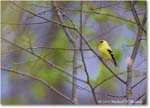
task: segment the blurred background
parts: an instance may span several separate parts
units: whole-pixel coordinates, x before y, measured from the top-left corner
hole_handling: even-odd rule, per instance
[[[14,2],[2,1],[1,6],[1,67],[31,75],[41,79],[54,87],[66,96],[71,97],[72,93],[72,78],[63,73],[55,68],[48,65],[34,55],[24,50],[25,49],[35,53],[46,60],[50,61],[60,67],[65,71],[72,74],[73,56],[72,44],[71,44],[66,35],[62,26],[50,22],[37,16],[40,16],[53,21],[59,22],[57,13],[51,1],[22,1]],[[85,38],[93,49],[98,53],[98,48],[99,40],[103,39],[108,41],[112,48],[118,63],[121,74],[117,75],[121,78],[126,81],[127,77],[127,71],[128,59],[131,55],[138,31],[138,28],[130,8],[129,2],[111,1],[90,1],[88,2],[82,2],[82,33]],[[28,105],[32,104],[35,105],[42,104],[40,105],[51,104],[70,104],[70,103],[40,82],[31,78],[1,69],[1,103],[4,105]],[[138,104],[143,104],[146,102],[147,80],[146,78],[147,74],[147,38],[146,33],[143,32],[140,46],[133,66],[132,85],[136,84],[137,82],[141,81],[138,85],[133,88],[131,98],[135,101],[141,96]],[[96,98],[103,103],[106,99],[108,104],[115,104],[109,100],[119,101],[125,99],[126,91],[126,86],[115,78],[113,77],[96,87]],[[93,86],[95,86],[112,75],[90,49],[89,51],[86,43],[83,42],[83,48],[87,50],[83,50],[86,66],[90,77],[90,81]],[[62,1],[63,2],[56,2],[57,6],[61,11],[66,25],[73,27],[75,25],[79,30],[80,24],[81,2],[79,1],[74,2],[70,1],[66,2]],[[77,80],[78,87],[77,88],[77,98],[79,104],[94,104],[94,100],[91,92],[89,86]],[[147,10],[145,1],[136,1],[134,4],[139,20],[142,22],[145,11]],[[78,67],[77,69],[78,73],[77,77],[86,81],[86,76],[82,62],[80,51],[77,51],[77,63]],[[72,30],[70,32],[77,40],[80,36]],[[107,63],[111,69],[115,71],[115,69],[112,63],[108,62]],[[147,24],[144,27],[145,30],[147,28]]]

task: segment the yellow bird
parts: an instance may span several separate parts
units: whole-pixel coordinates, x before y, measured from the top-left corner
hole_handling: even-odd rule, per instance
[[[103,40],[101,40],[99,44],[99,50],[101,57],[105,58],[107,60],[113,61],[114,65],[117,66],[118,66],[117,62],[116,61],[114,55],[110,46],[107,41]]]

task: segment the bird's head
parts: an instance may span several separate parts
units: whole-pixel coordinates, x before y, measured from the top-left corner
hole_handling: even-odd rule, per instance
[[[100,40],[100,45],[107,43],[105,40]]]

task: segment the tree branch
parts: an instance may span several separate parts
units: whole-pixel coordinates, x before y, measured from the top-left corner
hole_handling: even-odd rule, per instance
[[[77,85],[76,87],[77,83],[77,81],[74,77],[73,79],[72,88],[72,102],[73,100],[74,104],[78,104],[77,95]],[[65,30],[66,35],[71,43],[74,49],[77,49],[77,41],[76,40],[70,32],[68,28],[64,27],[63,26],[64,32]],[[73,76],[77,77],[77,50],[74,50],[73,55]],[[62,16],[61,10],[58,8],[57,9],[57,5],[56,2],[53,2],[53,5],[56,10],[59,20],[62,25],[65,25],[65,23]]]
[[[8,72],[12,72],[16,74],[17,74],[30,78],[34,80],[36,80],[40,82],[53,91],[57,94],[62,97],[69,102],[73,104],[73,102],[70,98],[66,96],[62,93],[56,89],[52,86],[50,85],[45,81],[41,79],[31,75],[24,73],[16,71],[2,67],[1,69],[4,70],[1,72],[7,71]]]
[[[144,29],[144,25],[141,25],[139,18],[137,14],[137,12],[134,6],[134,1],[130,1],[130,4],[131,10],[135,20],[138,27],[138,28],[143,30],[146,35],[146,30]],[[146,13],[146,12],[145,11],[145,13]]]
[[[88,13],[100,15],[107,16],[121,20],[127,22],[134,24],[136,24],[136,22],[135,22],[131,20],[130,20],[120,17],[110,14],[101,13],[94,10],[90,10],[90,11],[83,10],[82,12],[84,13]],[[60,7],[66,11],[71,11],[80,12],[80,10],[76,10],[67,8]]]
[[[74,27],[72,27],[65,25],[62,24],[57,22],[57,21],[46,19],[48,18],[43,17],[32,12],[14,3],[10,1],[10,3],[19,8],[20,9],[21,9],[28,13],[32,15],[40,18],[51,23],[63,26],[64,27],[71,29],[74,29]]]
[[[146,79],[146,76],[143,78],[131,87],[131,89],[135,88],[136,86],[140,84],[140,83]]]
[[[92,92],[95,103],[98,104],[98,102],[96,97],[95,90],[92,86],[90,82],[90,79],[86,65],[83,52],[82,49],[82,38],[80,35],[80,49],[82,61],[84,68],[87,78],[87,83],[91,89],[91,93]],[[81,9],[80,14],[80,32],[82,36],[82,15],[83,5],[83,1],[80,1],[80,7],[81,7],[80,11]]]
[[[96,88],[104,83],[114,77],[114,75],[112,75],[108,77],[102,81],[97,84],[94,88],[96,89]],[[117,73],[117,75],[121,75],[125,73],[126,72],[120,72],[122,73]]]
[[[137,104],[135,103],[140,100],[140,99],[146,95],[146,92],[141,95],[135,100],[133,104]]]
[[[41,21],[43,22],[39,22],[27,23],[22,23],[24,24],[20,23],[13,23],[5,22],[1,22],[1,24],[5,25],[3,24],[10,25],[34,25],[47,23],[49,21]]]
[[[43,58],[35,53],[32,52],[14,43],[10,41],[8,41],[8,40],[1,37],[1,39],[16,47],[21,49],[26,52],[34,56],[42,61],[48,65],[58,70],[66,75],[76,79],[86,84],[86,81],[83,80],[78,78],[71,74],[65,71],[60,67],[50,61],[48,61]]]
[[[135,20],[138,26],[138,31],[135,44],[133,49],[132,52],[132,53],[128,62],[127,71],[127,82],[126,91],[126,95],[127,101],[129,99],[132,93],[132,87],[131,89],[132,79],[132,70],[135,59],[140,45],[142,34],[143,30],[142,27],[143,26],[145,25],[146,21],[146,12],[145,12],[142,23],[142,26],[139,24],[139,19],[137,15],[136,13],[135,15],[135,10],[133,10],[134,6],[131,1],[131,5],[130,5],[132,10],[131,10]]]

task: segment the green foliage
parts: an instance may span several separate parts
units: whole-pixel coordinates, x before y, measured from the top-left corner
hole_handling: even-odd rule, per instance
[[[146,50],[147,52],[147,42],[146,41],[142,41],[140,45],[140,50],[144,53]]]
[[[145,8],[146,6],[146,1],[142,0],[144,1],[137,1],[137,5],[141,8]]]
[[[89,10],[91,5],[91,3],[87,1],[85,3],[84,1],[83,10]]]
[[[27,70],[31,73],[29,74],[35,75],[39,78],[40,78],[46,81],[51,84],[56,84],[63,83],[64,80],[67,80],[67,77],[63,76],[62,72],[61,72],[58,70],[52,67],[46,63],[45,63],[41,60],[31,56],[32,55],[29,54],[25,55],[28,60],[26,63],[26,66]],[[61,68],[65,68],[69,66],[65,61],[65,58],[64,58],[66,55],[66,53],[69,58],[69,52],[65,53],[65,51],[61,50],[42,49],[38,51],[35,52],[41,57],[42,57],[42,59],[53,62],[55,64],[61,67]],[[56,35],[55,39],[52,40],[50,44],[51,44],[50,46],[54,48],[68,48],[69,44],[65,35],[63,31],[64,30],[61,30],[57,32]]]
[[[106,15],[106,16],[102,14],[112,14],[113,12],[111,10],[107,9],[102,9],[98,11],[95,11],[101,14],[96,14],[92,13],[91,18],[92,18],[97,22],[101,22],[108,21],[110,19],[109,16]]]
[[[91,46],[93,46],[91,47],[97,49],[99,44],[99,41],[90,41],[89,44]]]
[[[61,48],[68,48],[68,44],[69,44],[67,37],[63,29],[59,29],[61,30],[58,30],[56,34],[54,35],[56,35],[54,40],[50,43],[52,47],[58,48],[56,47]]]
[[[107,90],[116,91],[117,89],[117,85],[115,79],[113,78],[106,80],[108,77],[112,76],[112,75],[107,68],[103,65],[100,66],[99,74],[96,79],[91,82],[95,85],[96,85],[104,81],[105,79],[106,81],[104,83],[99,86],[98,86],[100,90]]]
[[[97,22],[101,22],[110,21],[118,23],[121,23],[123,21],[120,19],[116,18],[114,18],[118,15],[112,11],[113,10],[107,9],[103,8],[105,9],[101,9],[97,11],[96,12],[96,13],[93,12],[91,16],[91,18],[92,18]]]
[[[1,22],[6,23],[14,23],[18,24],[20,21],[21,15],[23,14],[23,10],[22,10],[11,4],[5,1],[1,2],[2,3],[1,6],[2,4],[1,18]],[[18,25],[14,25],[16,26],[8,26],[10,31],[12,30],[16,30],[18,27]],[[21,1],[20,3],[22,3]]]
[[[137,28],[136,24],[134,24],[129,22],[127,23],[126,24],[128,28],[129,29],[133,31],[134,29],[135,31],[136,26]]]
[[[51,5],[51,1],[43,1],[45,2],[41,1],[30,1],[31,3],[30,2],[31,6],[33,3],[34,7],[35,5],[43,7],[49,7]]]
[[[92,29],[85,26],[82,28],[83,36],[90,37],[92,37],[96,35],[96,34]],[[77,26],[78,30],[80,28],[80,24],[78,24]]]
[[[135,42],[135,41],[131,39],[132,40],[128,40],[127,43],[128,46],[134,46]]]
[[[4,10],[7,8],[8,1],[1,1],[1,10]],[[2,12],[3,11],[1,11],[1,12]]]
[[[1,15],[1,22],[5,24],[6,25],[2,26],[2,31],[5,27],[5,30],[7,27],[7,33],[9,30],[9,32],[13,31],[12,32],[16,31],[14,32],[18,32],[18,30],[20,26],[21,25],[17,25],[18,24],[20,24],[22,16],[23,15],[25,11],[22,9],[21,9],[18,7],[9,2],[5,1],[3,1],[1,5],[2,6],[1,10],[2,8]],[[32,6],[28,7],[27,6],[28,3],[29,5],[30,1],[25,1],[21,2],[15,1],[17,2],[12,2],[14,3],[18,5],[18,6],[22,6],[28,10],[30,11],[34,8]],[[11,25],[14,24],[15,24],[15,25]],[[8,26],[7,24],[8,22]]]
[[[127,40],[126,36],[124,36],[120,34],[118,34],[114,40],[113,45],[114,46],[118,48],[122,47],[123,41],[124,43],[126,39]]]
[[[114,39],[113,45],[116,49],[113,48],[115,55],[115,56],[118,61],[121,61],[122,56],[128,53],[129,49],[127,45],[128,41],[124,41],[129,39],[125,36],[119,35],[117,37],[116,35],[115,41]],[[119,54],[120,55],[116,55],[118,52]],[[118,51],[115,51],[116,50]],[[118,56],[118,57],[117,58],[117,56]]]
[[[116,60],[119,61],[121,60],[122,56],[122,51],[121,51],[117,49],[113,49],[114,55]]]
[[[83,30],[83,34],[86,36],[92,37],[96,35],[96,33],[90,29],[86,27],[84,27]]]
[[[63,76],[63,73],[59,71],[56,69],[55,69],[49,65],[43,62],[43,61],[36,58],[36,60],[34,57],[29,59],[29,55],[27,58],[28,60],[25,65],[27,70],[27,72],[28,72],[33,75],[44,80],[45,81],[46,81],[51,84],[57,84],[61,83],[65,80],[67,79],[67,78]],[[48,56],[44,56],[48,54],[44,54],[47,52],[45,51],[43,52],[42,50],[42,53],[40,55],[42,58],[48,61],[49,61],[48,59],[50,55],[49,53]],[[61,63],[61,64],[63,63],[58,61],[57,64],[57,65]],[[56,60],[58,58],[55,58],[55,62]],[[63,64],[66,66],[68,65]]]
[[[46,67],[45,68],[39,69],[37,72],[37,77],[38,77],[44,80],[53,85],[59,84],[64,82],[67,78],[63,76],[63,73],[62,72],[55,69],[48,67],[50,68]]]
[[[29,30],[29,31],[26,32],[22,31],[19,32],[17,38],[15,38],[14,42],[21,46],[26,48],[27,46],[29,49],[31,43],[31,47],[34,45],[36,34],[33,32]]]
[[[52,41],[50,46],[56,48],[69,48],[72,47],[68,44],[70,44],[65,33],[64,33],[63,29],[60,29],[56,34],[56,36],[54,40]],[[65,55],[66,56],[69,58],[71,53],[69,52],[71,51],[56,50],[52,50],[54,51],[50,54],[50,58],[48,58],[59,65],[64,66],[65,65],[65,61],[64,63],[65,59]],[[59,61],[56,61],[57,60]]]
[[[37,100],[38,99],[42,100],[46,97],[48,90],[47,88],[40,83],[36,82],[37,83],[33,83],[31,89],[32,94],[35,99]]]
[[[126,11],[130,11],[131,8],[129,2],[124,2],[124,4]]]
[[[6,100],[2,99],[1,103],[3,104],[1,105],[18,105],[18,103],[21,104],[23,103],[21,99],[18,97],[11,97],[13,98],[5,99]]]
[[[122,50],[123,43],[125,39],[125,37],[123,36],[119,36],[121,35],[117,36],[116,37],[113,43],[112,48],[114,55],[117,61],[121,61],[123,53],[124,53],[124,50]]]
[[[65,22],[65,26],[66,25],[70,27],[74,27],[74,21],[73,23],[70,19],[66,19],[68,20]],[[63,31],[59,31],[59,32],[63,32],[64,35],[64,32]]]

